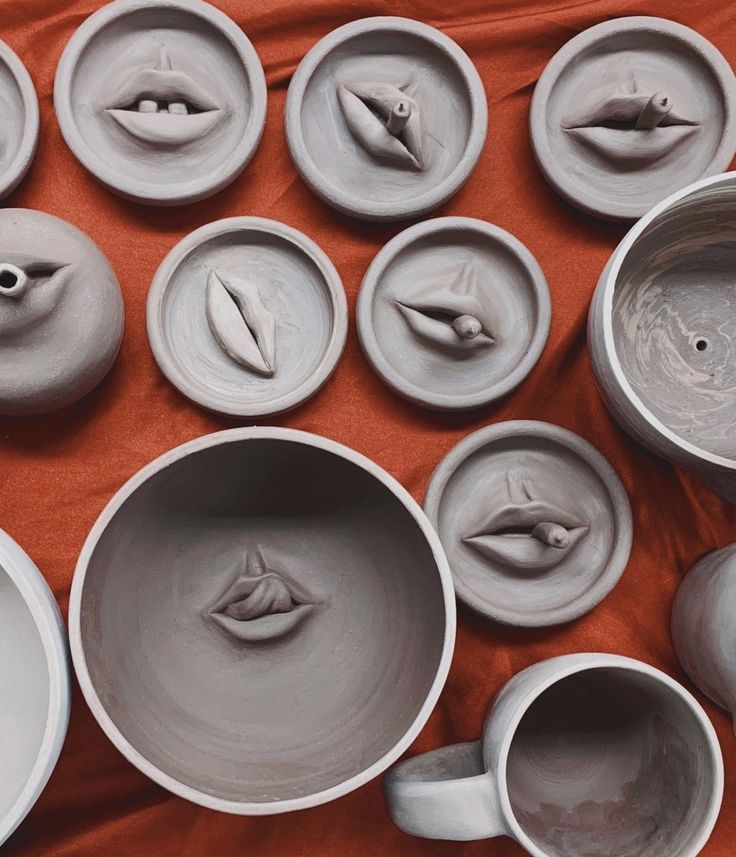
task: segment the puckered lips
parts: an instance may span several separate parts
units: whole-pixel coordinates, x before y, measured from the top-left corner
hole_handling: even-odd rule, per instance
[[[39,325],[44,319],[52,314],[60,301],[62,292],[73,278],[76,267],[74,263],[20,253],[3,253],[0,247],[0,334],[10,346],[13,337]]]
[[[562,122],[563,129],[576,140],[609,160],[633,166],[645,165],[659,160],[699,130],[700,122],[678,111],[670,95],[662,92],[657,93],[634,91],[629,93],[617,92],[603,97],[596,95],[564,118]]]
[[[238,640],[248,642],[260,642],[281,638],[292,632],[318,609],[321,603],[303,587],[283,572],[269,568],[260,549],[246,554],[244,565],[233,582],[207,609],[206,613],[218,626]]]
[[[552,568],[568,556],[588,530],[587,526],[570,513],[557,506],[541,500],[530,500],[522,504],[510,502],[495,510],[480,527],[472,531],[462,539],[464,543],[494,561],[511,568],[524,571],[537,572]]]
[[[156,68],[137,69],[110,98],[107,113],[132,136],[144,142],[164,146],[178,146],[197,140],[211,131],[224,118],[224,110],[204,88],[185,72],[173,70],[166,49],[162,47]]]

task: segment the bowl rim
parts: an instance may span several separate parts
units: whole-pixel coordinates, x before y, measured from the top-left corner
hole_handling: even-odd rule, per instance
[[[609,554],[607,564],[594,582],[584,594],[567,604],[546,612],[543,618],[519,610],[514,612],[498,609],[491,603],[475,594],[458,575],[452,573],[456,594],[462,601],[482,615],[503,625],[529,628],[557,626],[581,617],[592,610],[607,597],[620,580],[629,561],[633,540],[633,519],[629,497],[619,475],[602,453],[580,435],[555,424],[533,420],[510,420],[481,428],[462,439],[440,460],[430,478],[425,495],[423,506],[433,526],[438,527],[439,511],[445,489],[459,467],[480,449],[508,438],[530,437],[558,445],[570,451],[593,471],[605,488],[612,508],[617,538]]]
[[[180,205],[203,200],[217,193],[233,182],[249,163],[259,146],[266,123],[267,91],[265,76],[259,55],[248,37],[238,24],[222,11],[204,0],[115,0],[88,15],[65,44],[57,66],[53,87],[53,102],[58,124],[66,144],[83,167],[111,190],[125,198],[149,205]],[[133,179],[107,164],[90,145],[80,131],[71,101],[72,80],[80,59],[87,47],[105,28],[126,16],[150,9],[185,13],[200,19],[217,31],[230,45],[241,61],[250,85],[251,102],[250,113],[244,133],[222,164],[202,177],[152,186],[149,182]]]
[[[594,314],[602,323],[602,345],[609,369],[622,393],[653,432],[662,437],[688,460],[713,466],[722,471],[736,471],[736,460],[707,451],[684,439],[672,431],[651,412],[636,393],[626,377],[616,351],[613,329],[613,297],[620,270],[629,251],[653,221],[677,203],[705,188],[732,184],[736,188],[736,171],[730,171],[699,180],[672,194],[653,207],[633,225],[613,252],[601,276],[600,289],[600,301],[591,305],[591,318],[596,304],[601,308]]]
[[[0,64],[5,64],[19,89],[24,110],[23,129],[16,154],[8,166],[0,172],[0,201],[11,194],[20,183],[28,171],[35,156],[38,143],[40,127],[40,115],[38,99],[34,84],[30,74],[20,58],[7,43],[0,39]]]
[[[399,482],[376,463],[349,447],[325,437],[300,430],[276,427],[241,427],[208,434],[186,442],[160,455],[133,475],[112,497],[95,522],[82,548],[72,580],[69,605],[69,631],[72,659],[82,693],[95,718],[112,743],[131,763],[155,782],[177,795],[207,808],[238,815],[270,815],[317,806],[347,794],[378,776],[399,758],[416,738],[432,712],[448,675],[454,647],[456,628],[456,611],[451,572],[438,536],[419,505]],[[365,471],[376,479],[402,503],[428,542],[438,571],[443,595],[445,622],[442,650],[432,684],[413,722],[391,749],[369,766],[338,784],[314,793],[284,800],[258,802],[223,799],[182,783],[147,760],[122,734],[107,713],[98,696],[88,671],[81,632],[81,601],[88,566],[99,540],[113,517],[133,493],[151,477],[187,456],[225,444],[264,439],[296,443],[333,454]]]
[[[0,566],[20,593],[31,614],[40,637],[46,658],[49,683],[48,708],[44,733],[30,774],[22,790],[8,812],[0,818],[0,846],[14,832],[39,798],[57,763],[68,728],[71,700],[71,683],[68,646],[63,622],[59,608],[52,592],[40,571],[31,558],[8,533],[0,528]]]
[[[484,84],[475,65],[463,48],[441,30],[414,19],[398,16],[375,16],[361,18],[335,28],[316,42],[301,60],[289,84],[284,113],[284,127],[289,153],[297,171],[311,190],[326,203],[344,214],[361,219],[380,221],[402,220],[424,215],[443,204],[463,186],[475,168],[485,145],[488,123],[488,105]],[[312,159],[303,136],[301,117],[301,108],[306,89],[319,65],[330,53],[350,39],[379,31],[389,31],[424,40],[441,52],[456,69],[465,87],[470,105],[470,116],[468,140],[462,155],[452,171],[436,186],[410,199],[381,202],[360,199],[332,183]]]

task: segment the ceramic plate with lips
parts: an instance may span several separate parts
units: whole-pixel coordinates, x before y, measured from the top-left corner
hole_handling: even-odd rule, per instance
[[[113,191],[144,203],[167,205],[185,203],[208,197],[234,180],[251,158],[259,142],[265,122],[266,90],[262,67],[255,50],[240,28],[223,13],[201,0],[116,0],[87,19],[71,38],[60,60],[54,88],[54,104],[64,137],[77,158]]]
[[[33,83],[23,63],[7,44],[0,40],[0,131],[0,200],[10,194],[20,182],[29,168],[35,154],[39,131],[39,116],[38,101]]]
[[[632,521],[628,497],[617,475],[601,454],[579,436],[552,424],[530,421],[512,421],[487,427],[468,436],[449,452],[433,473],[425,498],[424,509],[436,527],[451,566],[458,596],[477,611],[501,623],[528,627],[556,625],[581,616],[599,603],[617,583],[628,560],[632,538]]]
[[[380,377],[401,395],[415,403],[438,410],[467,410],[490,404],[520,384],[538,360],[548,337],[551,314],[549,292],[544,274],[528,249],[509,233],[487,222],[470,218],[436,218],[406,229],[386,244],[373,261],[365,275],[358,295],[357,326],[364,353]]]
[[[122,340],[124,315],[122,298],[116,277],[104,255],[84,233],[65,221],[41,212],[23,209],[0,209],[0,413],[15,415],[44,413],[67,406],[88,393],[101,381],[113,364]]]
[[[217,810],[248,815],[279,813],[320,804],[353,790],[382,772],[405,751],[428,717],[446,677],[454,641],[454,601],[450,571],[435,531],[411,497],[379,467],[346,447],[314,435],[278,428],[242,428],[205,436],[168,452],[138,473],[115,495],[94,526],[77,564],[70,603],[70,632],[74,662],[87,701],[106,733],[131,762],[174,793]]]
[[[698,179],[725,170],[736,151],[736,81],[732,69],[716,47],[697,32],[669,20],[650,17],[617,18],[587,29],[563,46],[546,67],[535,88],[530,114],[531,137],[535,155],[545,177],[566,200],[592,214],[615,220],[636,219],[670,193]]]

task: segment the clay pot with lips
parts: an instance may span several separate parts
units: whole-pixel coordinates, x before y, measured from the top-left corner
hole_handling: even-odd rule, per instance
[[[105,257],[87,236],[67,222],[42,212],[20,209],[0,210],[0,413],[12,415],[43,413],[65,407],[87,394],[101,381],[113,364],[122,340],[124,314],[122,298],[116,277]]]
[[[21,60],[6,43],[0,40],[0,201],[13,192],[28,171],[35,155],[39,133],[39,112],[38,101],[33,82]]]

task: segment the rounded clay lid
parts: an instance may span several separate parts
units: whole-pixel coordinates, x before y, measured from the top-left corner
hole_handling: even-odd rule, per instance
[[[410,401],[435,409],[460,411],[487,405],[514,389],[534,367],[546,343],[551,320],[550,296],[544,274],[529,250],[511,234],[492,224],[471,218],[449,217],[429,220],[406,229],[386,244],[372,262],[363,279],[357,302],[357,328],[365,355],[383,380]]]
[[[23,209],[0,209],[0,414],[17,415],[49,412],[73,403],[88,393],[102,380],[117,356],[123,332],[124,312],[122,297],[116,276],[105,256],[83,232],[60,218],[38,211]]]
[[[31,77],[20,59],[6,43],[0,40],[0,114],[2,121],[0,128],[0,200],[6,197],[16,188],[27,172],[35,154],[39,132],[39,110],[37,97]]]
[[[173,205],[207,198],[232,182],[245,167],[259,144],[266,118],[266,86],[262,66],[254,48],[239,26],[222,12],[201,0],[117,0],[90,16],[71,37],[60,59],[54,87],[54,106],[64,138],[79,161],[111,190],[125,197],[148,204]]]
[[[473,63],[455,42],[431,26],[398,16],[361,19],[337,28],[318,42],[300,62],[288,89],[285,118],[286,138],[295,166],[311,189],[328,204],[347,214],[370,220],[395,220],[423,215],[441,205],[462,186],[475,166],[485,140],[487,125],[487,104],[483,84]]]
[[[712,43],[693,30],[670,20],[652,17],[627,17],[610,20],[585,30],[565,44],[550,61],[536,85],[530,110],[530,128],[533,148],[540,168],[551,185],[570,203],[595,216],[616,220],[636,219],[670,193],[705,176],[719,173],[728,166],[736,150],[736,79],[730,65]]]
[[[457,595],[467,604],[488,617],[504,624],[529,627],[556,625],[577,618],[595,607],[616,585],[627,563],[632,543],[632,518],[628,498],[620,479],[605,458],[586,441],[568,430],[541,421],[509,421],[486,427],[465,438],[442,459],[431,477],[424,503],[425,511],[437,530],[450,563]]]
[[[156,273],[148,296],[147,321],[149,342],[161,370],[184,395],[205,408],[228,416],[253,417],[276,414],[295,407],[318,391],[332,374],[342,353],[347,333],[347,310],[345,293],[337,271],[323,251],[309,237],[279,222],[255,217],[234,217],[210,223],[187,235],[166,257]]]

